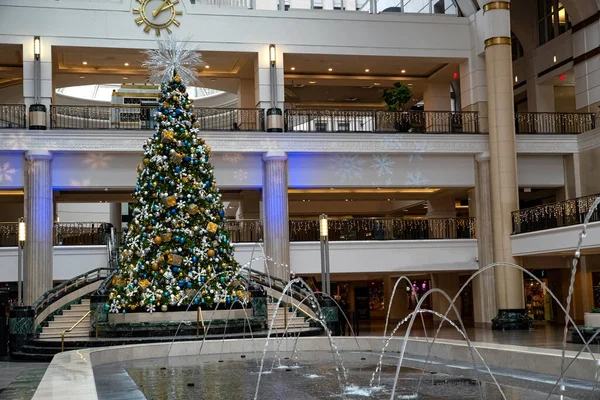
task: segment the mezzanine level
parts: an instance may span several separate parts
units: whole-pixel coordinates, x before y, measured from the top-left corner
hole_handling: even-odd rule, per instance
[[[284,132],[349,132],[372,133],[435,133],[476,134],[481,133],[479,112],[431,111],[412,111],[394,112],[373,110],[301,109],[286,109],[284,117]],[[74,106],[52,105],[50,109],[49,128],[56,130],[66,129],[73,130],[154,130],[155,125],[153,119],[154,107],[132,106]],[[578,134],[593,130],[596,126],[595,114],[590,113],[516,113],[515,118],[516,134]],[[261,132],[266,130],[264,109],[238,108],[198,108],[194,110],[201,131],[250,131]],[[0,105],[0,128],[13,129],[27,129],[27,114],[25,105]]]
[[[420,272],[464,270],[476,270],[477,242],[475,238],[475,220],[468,218],[428,219],[378,218],[358,218],[339,220],[329,220],[331,263],[331,273],[344,273],[365,272],[365,268],[374,273],[406,271]],[[94,268],[105,266],[108,255],[104,243],[107,223],[55,223],[54,280],[69,279]],[[290,220],[290,247],[291,267],[296,273],[309,274],[319,273],[320,258],[318,220]],[[262,254],[262,225],[260,220],[229,220],[226,225],[235,244],[235,257],[241,265]],[[4,266],[0,271],[0,282],[14,282],[17,278],[17,226],[12,223],[1,223],[0,228],[0,262]],[[262,265],[262,261],[255,261],[258,265]]]

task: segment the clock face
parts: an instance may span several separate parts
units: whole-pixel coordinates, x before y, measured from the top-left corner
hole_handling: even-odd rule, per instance
[[[173,32],[168,28],[173,24],[179,27],[180,23],[175,16],[182,15],[183,11],[175,9],[180,0],[136,0],[141,6],[133,9],[133,14],[138,15],[135,20],[137,25],[145,25],[143,30],[147,33],[154,29],[157,36],[160,36],[161,30],[165,30],[169,33]]]

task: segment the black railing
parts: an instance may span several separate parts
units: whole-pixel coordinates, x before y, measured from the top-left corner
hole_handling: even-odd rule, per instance
[[[477,112],[422,111],[394,112],[370,110],[318,110],[286,109],[285,114],[285,127],[288,132],[355,132],[410,133],[479,133],[479,116]]]
[[[513,234],[518,234],[545,230],[560,227],[582,224],[592,204],[599,195],[593,195],[575,199],[533,207],[512,212],[513,224]],[[600,221],[600,214],[597,208],[595,209],[589,222]]]
[[[54,105],[50,107],[52,129],[66,129],[99,130],[107,129],[122,130],[155,130],[155,120],[156,106],[68,106]],[[264,131],[264,109],[239,109],[229,108],[225,109],[211,108],[199,108],[194,110],[194,114],[199,122],[197,128],[201,130],[219,130]]]
[[[253,243],[262,241],[263,235],[262,220],[228,220],[225,224],[225,228],[229,231],[232,243]]]
[[[54,225],[54,246],[102,245],[106,244],[107,237],[110,233],[110,224],[99,222],[56,222]],[[18,243],[18,222],[2,222],[0,225],[0,247],[15,247]]]
[[[26,109],[25,105],[13,104],[7,104],[5,105],[0,105],[0,129],[4,128],[21,129],[26,128]]]
[[[237,130],[244,131],[265,131],[264,109],[242,109],[220,108],[195,108],[194,113],[199,123],[199,129],[206,131],[215,131],[219,130],[228,131],[233,131]]]
[[[330,219],[328,223],[328,235],[330,241],[379,240],[416,240],[439,239],[472,239],[476,237],[475,220],[471,218],[425,219],[379,218],[355,218],[353,219],[336,220]],[[290,241],[320,241],[319,220],[290,220]]]
[[[577,134],[592,130],[596,128],[595,119],[595,115],[591,113],[519,113],[515,113],[515,128],[517,134]]]

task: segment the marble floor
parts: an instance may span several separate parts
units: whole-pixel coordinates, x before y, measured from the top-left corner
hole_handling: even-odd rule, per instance
[[[0,400],[27,400],[31,399],[48,366],[48,363],[14,362],[0,362]]]

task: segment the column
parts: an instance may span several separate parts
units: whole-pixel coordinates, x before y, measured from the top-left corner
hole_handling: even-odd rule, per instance
[[[478,251],[478,262],[480,270],[493,262],[493,250],[492,213],[490,179],[490,161],[489,152],[476,156],[476,187],[474,192],[470,197],[471,202],[469,206],[470,210],[476,218],[476,224]],[[494,269],[489,269],[479,274],[473,282],[474,322],[477,324],[490,324],[492,319],[496,314],[495,277]]]
[[[491,189],[492,202],[494,262],[515,262],[512,253],[510,237],[512,232],[512,211],[517,210],[519,205],[518,200],[517,167],[515,139],[513,87],[510,29],[510,3],[494,1],[484,5],[483,24],[486,28],[485,53],[488,96],[488,111]],[[500,267],[495,269],[497,305],[499,309],[524,309],[523,279],[521,271],[507,267]]]
[[[430,82],[427,87],[424,93],[424,107],[426,123],[426,132],[451,132],[451,97],[450,86],[448,83]]]
[[[274,151],[263,154],[264,167],[262,195],[263,199],[263,223],[265,250],[266,256],[272,258],[273,262],[268,262],[270,275],[288,281],[290,276],[289,257],[289,227],[288,204],[288,173],[287,156],[285,152]]]
[[[34,51],[34,37],[32,36],[23,43],[23,95],[25,104],[28,110],[31,105],[36,103],[35,95],[36,79],[40,80],[39,86],[40,94],[39,92],[40,99],[39,103],[45,106],[47,111],[47,117],[46,126],[49,126],[50,106],[53,97],[52,74],[52,67],[51,40],[43,37],[39,38],[41,46],[40,50],[39,73],[36,69],[36,63]]]
[[[240,199],[238,211],[236,215],[236,219],[245,220],[240,222],[240,227],[242,240],[246,242],[260,242],[263,238],[261,232],[262,231],[260,210],[261,206],[261,195],[260,191],[254,190],[245,190],[240,193],[241,199]]]
[[[27,194],[25,199],[26,231],[25,258],[27,262],[24,266],[24,305],[31,305],[44,293],[52,288],[53,276],[53,197],[51,167],[51,154],[46,151],[28,151],[25,156],[27,163],[27,185],[24,190]]]
[[[122,230],[122,203],[118,202],[120,203],[110,203],[110,207],[109,214],[110,223],[114,226],[116,232],[121,232]]]
[[[441,196],[433,198],[428,201],[427,216],[429,224],[429,231],[430,239],[445,239],[456,238],[456,227],[454,218],[456,217],[456,209],[454,196],[450,195],[451,196]]]
[[[438,288],[444,291],[452,299],[457,293],[460,287],[459,280],[459,275],[456,273],[439,273],[435,274],[431,274],[431,282],[432,288]],[[445,315],[450,304],[444,296],[438,293],[434,293],[431,297],[431,306],[433,310],[443,315]],[[460,316],[462,312],[462,303],[460,295],[454,304]],[[459,318],[454,310],[451,310],[446,317],[453,321],[458,321]],[[433,320],[439,323],[442,319],[438,317],[434,317]]]
[[[598,16],[590,13],[590,17],[573,25],[572,31],[573,51],[573,59],[575,84],[576,107],[578,112],[595,113],[597,118],[596,123],[598,127],[600,116],[600,78],[600,53],[597,52],[600,45],[600,20]]]
[[[255,84],[253,79],[240,79],[237,93],[238,97],[237,103],[239,108],[255,108],[256,104]]]
[[[255,84],[255,107],[262,108],[266,110],[272,107],[271,101],[272,97],[271,90],[271,79],[269,45],[264,45],[258,53],[258,57],[255,63],[254,86]],[[276,80],[275,84],[277,97],[276,102],[276,108],[283,110],[285,97],[284,86],[283,53],[281,45],[276,45]]]
[[[460,88],[461,106],[463,112],[478,112],[478,128],[480,132],[489,132],[488,121],[487,86],[485,62],[485,58],[474,48],[471,52],[471,57],[460,64],[459,70],[460,76]],[[471,128],[473,127],[467,124],[467,127]]]

